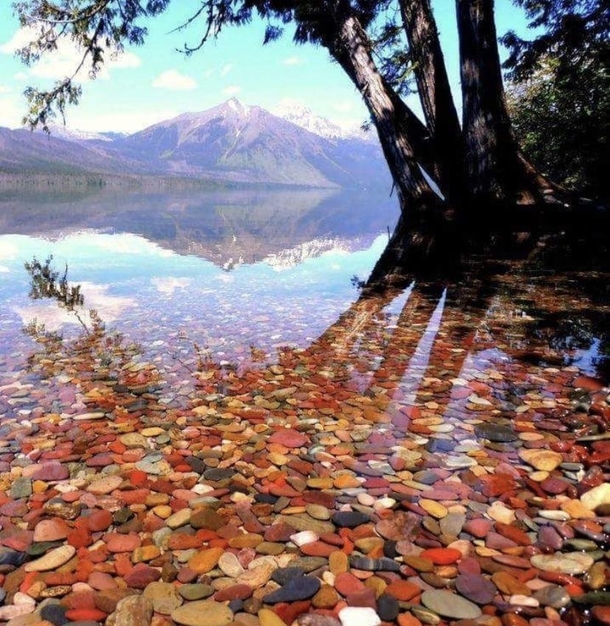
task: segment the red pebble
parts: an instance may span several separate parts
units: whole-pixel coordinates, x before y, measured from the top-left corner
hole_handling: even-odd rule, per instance
[[[337,550],[337,547],[325,543],[321,541],[317,541],[308,543],[300,547],[301,552],[306,556],[321,557],[327,557],[333,552]]]
[[[76,609],[68,610],[65,615],[71,621],[103,621],[107,616],[107,614],[100,610],[96,608],[86,608],[82,609]]]
[[[348,572],[344,572],[337,575],[335,579],[335,587],[336,591],[345,597],[363,589],[364,587],[363,583],[352,574]]]
[[[393,596],[398,600],[408,602],[422,593],[422,589],[414,583],[404,580],[398,580],[391,583],[386,587],[385,592]]]
[[[68,594],[63,598],[62,602],[69,610],[90,609],[95,608],[95,597],[93,591],[81,591]]]
[[[298,601],[290,603],[281,603],[276,605],[273,609],[276,614],[283,620],[285,624],[291,624],[301,615],[309,611],[311,604],[308,600]]]
[[[79,548],[90,546],[93,542],[93,539],[90,533],[83,529],[78,528],[68,534],[67,539],[67,543],[78,549]]]
[[[610,626],[610,606],[594,606],[591,612],[593,616],[597,621],[604,626]]]
[[[124,578],[126,585],[138,589],[144,589],[147,585],[160,579],[162,573],[158,570],[142,563],[138,563]]]
[[[129,479],[131,483],[135,486],[141,486],[147,482],[148,478],[147,473],[139,470],[133,470],[129,475]]]
[[[122,500],[126,505],[133,504],[143,504],[146,500],[150,493],[149,489],[137,489],[130,491],[121,491],[117,493],[118,499]]]
[[[88,527],[91,532],[98,532],[106,530],[112,525],[113,520],[112,515],[108,510],[103,509],[93,511],[89,516],[85,518]]]
[[[239,599],[244,600],[252,596],[253,588],[246,584],[235,584],[218,591],[214,594],[214,600],[218,602],[233,601],[231,600]]]
[[[462,558],[462,554],[459,550],[452,548],[431,548],[421,552],[420,557],[431,560],[435,565],[447,565],[455,563]]]

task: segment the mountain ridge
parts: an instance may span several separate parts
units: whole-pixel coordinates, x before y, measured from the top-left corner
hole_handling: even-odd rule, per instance
[[[359,138],[325,137],[275,115],[258,106],[245,105],[234,98],[206,111],[182,114],[126,136],[110,133],[85,133],[67,131],[48,136],[23,130],[0,129],[0,176],[39,173],[56,174],[144,176],[148,175],[199,180],[219,181],[229,184],[282,185],[327,188],[389,187],[389,177],[380,148],[376,142]]]

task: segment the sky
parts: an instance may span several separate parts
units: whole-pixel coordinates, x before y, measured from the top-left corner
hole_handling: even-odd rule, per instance
[[[248,105],[258,105],[271,111],[301,106],[344,127],[356,127],[366,121],[367,113],[359,95],[345,74],[330,58],[325,50],[311,45],[296,46],[292,41],[291,25],[281,40],[263,46],[264,25],[258,21],[240,28],[228,28],[221,32],[218,39],[207,43],[202,50],[188,57],[179,51],[184,45],[197,43],[200,30],[195,26],[176,32],[175,28],[185,21],[197,3],[175,0],[166,13],[148,22],[149,36],[143,46],[129,48],[118,58],[110,60],[95,80],[90,80],[85,71],[80,79],[84,91],[80,104],[67,110],[67,128],[96,132],[106,131],[135,132],[160,121],[188,112],[203,111],[234,97]],[[8,0],[0,0],[0,126],[19,128],[27,107],[23,92],[27,86],[44,87],[72,73],[78,65],[79,54],[68,41],[64,42],[55,53],[32,67],[25,67],[13,53],[28,41],[28,33],[21,30]],[[432,0],[453,88],[459,87],[458,53],[453,0]],[[496,22],[499,35],[512,29],[525,33],[525,16],[508,0],[496,0]]]

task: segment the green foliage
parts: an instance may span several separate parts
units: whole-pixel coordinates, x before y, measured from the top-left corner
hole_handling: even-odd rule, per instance
[[[569,188],[609,198],[609,184],[603,166],[608,154],[610,114],[610,77],[609,73],[610,47],[610,13],[604,0],[515,0],[516,4],[524,8],[532,26],[542,32],[532,40],[525,40],[510,32],[501,40],[510,49],[510,55],[505,64],[511,84],[510,89],[510,105],[515,132],[525,154],[549,177]]]
[[[605,165],[609,151],[610,121],[610,80],[608,74],[598,67],[581,66],[575,69],[574,78],[580,77],[577,87],[558,72],[557,62],[550,58],[545,65],[534,73],[529,80],[513,85],[509,88],[509,105],[515,133],[526,156],[548,177],[570,189],[596,197],[610,198],[610,186]]]
[[[64,117],[66,105],[78,103],[81,93],[81,87],[73,82],[85,67],[90,77],[94,78],[100,70],[106,57],[119,54],[123,51],[125,44],[142,45],[148,30],[139,24],[143,18],[157,15],[164,11],[171,0],[149,0],[145,3],[138,0],[22,0],[13,3],[13,9],[23,27],[31,27],[36,34],[35,39],[16,53],[28,67],[35,63],[44,55],[57,49],[58,43],[64,39],[70,39],[82,52],[82,57],[73,74],[57,82],[51,89],[45,90],[30,87],[24,92],[29,104],[29,111],[23,122],[33,128],[39,125],[48,133],[48,123],[59,114]]]
[[[387,16],[378,33],[373,36],[375,47],[374,51],[378,61],[379,70],[386,80],[399,95],[406,96],[416,93],[413,63],[405,34],[405,30],[400,20],[395,16]]]
[[[557,64],[555,70],[561,77],[577,76],[579,65],[595,60],[602,63],[607,70],[608,65],[610,25],[610,15],[606,0],[513,0],[516,4],[524,9],[530,21],[529,27],[543,32],[531,40],[526,40],[519,37],[512,31],[502,38],[502,43],[510,49],[510,55],[505,64],[506,68],[510,70],[510,78],[518,82],[530,78],[549,57],[555,58]]]

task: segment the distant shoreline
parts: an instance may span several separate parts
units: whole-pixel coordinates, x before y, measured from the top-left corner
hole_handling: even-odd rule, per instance
[[[130,189],[137,190],[209,190],[260,189],[303,189],[308,190],[319,189],[340,190],[339,186],[329,186],[325,187],[293,184],[244,182],[185,177],[159,176],[98,174],[92,173],[46,173],[34,172],[14,173],[0,172],[0,191],[38,190],[51,192],[56,191],[63,192],[70,190]]]

